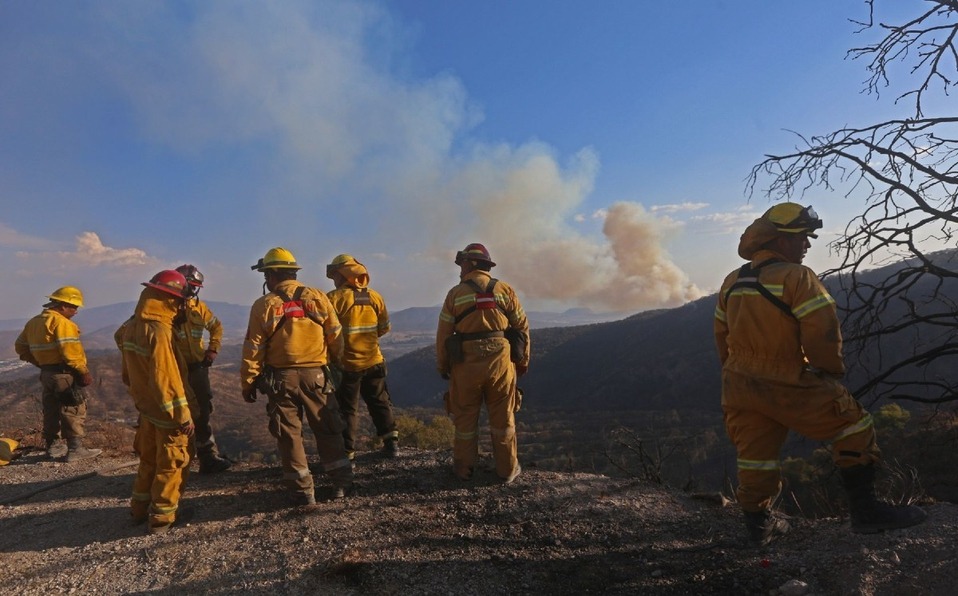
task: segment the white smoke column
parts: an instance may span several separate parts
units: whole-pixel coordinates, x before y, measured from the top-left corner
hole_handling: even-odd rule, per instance
[[[598,310],[631,311],[679,305],[702,295],[683,271],[672,262],[663,244],[666,234],[678,227],[668,216],[656,217],[634,203],[616,203],[607,212],[602,238],[588,237],[570,225],[591,189],[600,164],[592,150],[582,150],[562,168],[549,147],[540,143],[529,143],[514,150],[503,146],[473,153],[447,187],[445,198],[422,215],[425,221],[443,219],[437,229],[451,229],[462,235],[458,246],[474,241],[485,243],[498,265],[494,273],[513,285],[531,304],[537,301],[575,304]]]
[[[675,306],[700,297],[704,294],[688,280],[688,276],[672,262],[663,245],[665,232],[676,226],[669,218],[659,218],[647,213],[640,204],[620,202],[615,204],[609,209],[603,230],[609,241],[617,269],[615,288],[606,291],[602,294],[614,309],[617,305],[622,309],[632,309],[654,305],[663,306]]]
[[[204,156],[222,151],[238,155],[235,166],[256,164],[221,178],[211,175],[211,199],[228,199],[218,234],[245,257],[242,263],[228,262],[238,275],[221,275],[215,287],[228,296],[244,295],[251,288],[248,265],[271,245],[288,245],[303,263],[322,263],[340,252],[389,255],[389,267],[372,267],[376,287],[413,305],[436,304],[459,272],[452,262],[454,251],[473,241],[486,243],[500,266],[494,271],[517,288],[533,309],[537,304],[586,306],[598,310],[636,310],[681,304],[699,293],[670,259],[661,242],[673,221],[624,204],[609,211],[605,234],[574,222],[593,189],[600,165],[596,153],[588,148],[567,159],[545,141],[483,143],[471,135],[483,113],[466,92],[467,85],[448,72],[418,79],[394,68],[405,61],[408,31],[384,6],[370,2],[292,0],[283,3],[199,3],[186,13],[163,3],[128,7],[108,4],[87,18],[90,80],[109,80],[126,99],[142,138],[205,168]],[[147,267],[145,251],[105,247],[97,235],[82,235],[75,252],[61,254],[61,260],[120,271]],[[211,259],[211,255],[188,254],[185,259]]]

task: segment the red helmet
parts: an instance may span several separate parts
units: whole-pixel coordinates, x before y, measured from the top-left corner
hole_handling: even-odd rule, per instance
[[[182,299],[187,295],[187,291],[188,286],[186,278],[179,272],[174,270],[163,270],[153,276],[149,282],[143,282],[141,285],[155,289],[172,295]]]
[[[480,261],[488,263],[493,268],[496,264],[492,260],[488,251],[484,245],[479,243],[470,243],[462,250],[457,252],[455,262],[455,264],[460,265],[463,260]]]

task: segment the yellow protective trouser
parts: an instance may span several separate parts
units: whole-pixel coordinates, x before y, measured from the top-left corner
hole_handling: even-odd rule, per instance
[[[322,367],[274,369],[279,393],[269,396],[267,407],[270,433],[276,438],[283,469],[284,482],[293,492],[303,497],[312,497],[314,493],[313,479],[309,469],[302,434],[302,424],[301,415],[305,415],[307,422],[315,437],[318,454],[324,470],[331,480],[334,486],[346,488],[352,483],[352,466],[346,454],[342,435],[345,425],[333,395],[325,393],[325,376]]]
[[[60,436],[65,439],[85,437],[84,425],[87,409],[86,402],[78,405],[64,405],[59,398],[59,394],[69,389],[74,383],[73,374],[47,371],[41,371],[40,376],[42,389],[43,433],[46,442],[50,443]]]
[[[175,521],[178,506],[190,461],[189,448],[189,437],[178,429],[167,429],[158,427],[142,416],[136,434],[136,447],[140,460],[137,476],[134,482],[131,503],[131,514],[136,521],[148,517],[151,526],[171,524]]]
[[[509,344],[505,338],[489,338],[463,342],[464,361],[452,365],[450,380],[450,400],[449,407],[455,428],[453,463],[455,474],[461,478],[470,478],[478,456],[478,425],[482,403],[485,402],[488,411],[491,439],[497,475],[505,480],[518,468],[515,414],[517,400],[515,369],[509,358]]]
[[[749,376],[726,370],[722,374],[722,403],[726,430],[737,451],[738,481],[737,497],[743,511],[756,512],[769,509],[781,489],[780,451],[790,429],[812,439],[831,443],[832,454],[837,467],[876,463],[880,458],[871,417],[839,381],[805,371],[794,385]]]

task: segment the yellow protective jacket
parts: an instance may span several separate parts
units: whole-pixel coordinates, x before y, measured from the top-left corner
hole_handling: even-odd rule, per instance
[[[347,276],[347,282],[329,293],[328,296],[341,323],[344,342],[344,352],[341,365],[345,371],[362,371],[383,362],[384,358],[381,352],[378,338],[386,334],[390,329],[389,315],[384,300],[379,293],[368,287],[368,274],[358,276]],[[350,273],[343,268],[342,273]]]
[[[330,362],[339,365],[343,352],[342,328],[335,311],[326,294],[320,290],[308,287],[295,280],[285,280],[277,285],[276,289],[257,300],[251,307],[241,366],[241,384],[244,392],[251,388],[265,365],[277,368],[316,367],[325,365]],[[284,317],[284,300],[279,293],[292,300],[298,287],[304,287],[301,298],[305,317]]]
[[[784,262],[784,256],[767,249],[760,249],[754,252],[748,251],[753,269],[766,262],[758,271],[758,282],[788,307],[792,316],[785,313],[755,288],[739,287],[728,291],[739,278],[740,270],[731,272],[723,282],[714,316],[714,331],[717,349],[724,369],[750,376],[796,385],[803,370],[811,367],[839,379],[845,371],[842,355],[842,338],[834,301],[813,271],[802,265]]]
[[[523,334],[527,340],[525,352],[517,365],[528,366],[530,358],[529,325],[526,315],[513,288],[503,281],[497,281],[492,291],[499,308],[483,310],[475,310],[456,323],[457,316],[476,305],[476,290],[465,282],[472,279],[480,288],[488,288],[492,278],[488,272],[476,270],[464,275],[461,283],[452,288],[447,294],[440,314],[436,338],[437,368],[442,375],[450,372],[450,364],[446,349],[446,339],[454,333],[480,333],[492,331],[503,331],[511,327]]]
[[[185,302],[185,319],[183,323],[175,327],[174,332],[178,348],[189,364],[200,362],[204,360],[206,350],[203,339],[204,330],[209,331],[209,349],[216,353],[220,351],[223,333],[222,324],[202,300],[194,297]]]
[[[89,372],[86,356],[80,340],[80,330],[76,324],[56,310],[44,309],[42,313],[29,320],[15,342],[15,349],[20,359],[37,366],[65,364],[81,375]]]
[[[122,359],[122,377],[139,413],[159,428],[170,429],[178,428],[192,419],[182,376],[181,362],[177,361],[172,324],[178,307],[176,298],[153,288],[145,288],[141,294],[133,317],[125,322],[115,338],[120,340]]]

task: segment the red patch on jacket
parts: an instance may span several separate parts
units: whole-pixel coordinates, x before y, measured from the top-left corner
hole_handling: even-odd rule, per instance
[[[475,301],[477,310],[495,310],[497,307],[495,296],[493,293],[477,293]]]

